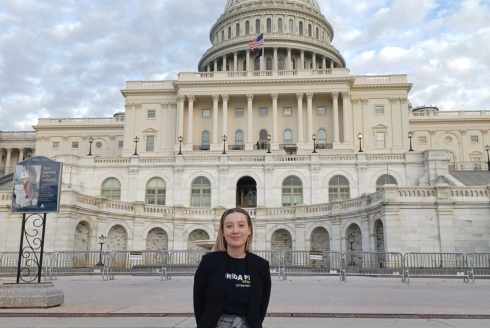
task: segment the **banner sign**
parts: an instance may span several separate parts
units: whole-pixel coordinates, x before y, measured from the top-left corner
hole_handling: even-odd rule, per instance
[[[59,208],[61,188],[62,163],[53,161],[48,158],[40,156],[36,156],[28,159],[22,162],[17,163],[15,167],[13,188],[11,213],[55,213],[59,212]]]
[[[322,260],[323,258],[323,252],[321,251],[310,251],[310,260]]]
[[[129,255],[129,260],[142,260],[142,252],[132,251],[131,251]]]

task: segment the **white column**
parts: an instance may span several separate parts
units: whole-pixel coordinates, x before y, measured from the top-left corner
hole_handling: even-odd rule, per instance
[[[12,149],[10,148],[5,149],[7,150],[6,164],[5,169],[5,175],[9,174],[10,172],[10,168],[11,170],[10,166],[11,156]]]
[[[273,70],[277,71],[278,69],[278,49],[279,48],[275,47],[272,49],[274,50],[273,61]]]
[[[347,143],[345,144],[351,143],[351,135],[352,135],[350,127],[351,125],[351,107],[349,95],[349,92],[342,92],[343,102],[343,131],[344,129],[343,143]]]
[[[262,48],[263,52],[262,55],[259,59],[260,63],[260,71],[264,71],[266,67],[265,66],[265,47]]]
[[[212,144],[217,145],[218,141],[218,109],[219,95],[212,95],[213,100],[213,104],[212,131]]]
[[[224,55],[222,59],[223,61],[222,71],[226,71],[227,60],[226,57],[228,55]]]
[[[312,142],[313,126],[312,119],[312,105],[313,93],[306,93],[307,101],[307,138],[308,142]]]
[[[332,59],[330,62],[330,68],[333,69],[334,67],[334,63]]]
[[[316,64],[316,53],[312,53],[312,63],[313,69],[317,69]]]
[[[253,94],[246,94],[248,104],[247,113],[247,146],[252,145],[253,148],[253,138],[252,140],[253,134],[253,106],[252,108],[254,96]]]
[[[24,157],[24,150],[23,148],[19,148],[19,158],[18,162],[19,162],[23,161]]]
[[[234,65],[233,69],[235,72],[238,71],[238,52],[234,52]]]
[[[301,60],[299,67],[301,67],[299,68],[303,70],[305,69],[304,64],[304,50],[301,50],[301,51],[300,62]]]
[[[221,96],[223,103],[223,114],[222,121],[223,119],[222,128],[222,134],[228,136],[227,123],[227,119],[228,105],[229,95],[225,94],[221,95]],[[230,140],[230,138],[227,139]]]
[[[32,157],[36,156],[35,155],[35,152],[36,148],[31,148],[32,153]]]
[[[207,66],[207,72],[210,72],[210,64],[207,64],[206,68]]]
[[[247,49],[246,52],[246,70],[248,71],[252,70],[250,68],[250,49]]]
[[[272,107],[273,115],[273,119],[272,134],[272,138],[271,143],[278,143],[277,128],[277,103],[279,95],[276,93],[271,94],[271,95],[273,102],[273,109]]]
[[[288,70],[292,70],[293,69],[292,65],[292,61],[291,54],[292,48],[287,48],[287,59],[288,57],[287,68]]]
[[[192,136],[193,138],[193,105],[195,100],[195,96],[191,95],[189,95],[188,97],[187,95],[188,103],[188,127],[187,125],[188,132],[186,140],[184,140],[185,144],[187,144],[192,145],[193,143]]]
[[[339,126],[338,107],[338,102],[339,92],[332,92],[333,108],[333,119],[334,143],[338,143],[339,141]]]
[[[298,144],[302,144],[303,142],[303,134],[304,136],[303,129],[303,111],[302,107],[304,94],[302,93],[296,93],[297,100],[298,124]]]
[[[177,97],[178,103],[178,120],[177,137],[182,136],[183,136],[184,126],[184,106],[185,96],[181,95]]]
[[[217,70],[217,59],[214,59],[214,67],[213,71],[216,72]]]
[[[322,58],[322,69],[326,69],[326,58],[324,55]]]

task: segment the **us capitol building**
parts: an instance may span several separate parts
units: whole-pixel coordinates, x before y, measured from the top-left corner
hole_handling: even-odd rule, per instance
[[[406,75],[352,76],[340,52],[332,44],[335,32],[314,0],[228,0],[225,10],[210,30],[211,48],[205,52],[198,64],[198,72],[181,72],[176,80],[152,81],[129,81],[121,92],[125,99],[125,110],[109,118],[40,118],[34,132],[1,132],[0,217],[0,251],[18,251],[22,214],[10,214],[15,163],[31,156],[46,156],[64,164],[60,213],[48,215],[45,251],[98,250],[97,236],[107,236],[107,250],[174,250],[197,249],[196,240],[215,239],[221,214],[228,208],[244,207],[254,220],[254,249],[391,252],[490,252],[490,176],[485,145],[489,145],[490,111],[440,111],[435,107],[412,108],[409,101],[411,86]],[[248,43],[264,32],[264,53],[257,60]]]

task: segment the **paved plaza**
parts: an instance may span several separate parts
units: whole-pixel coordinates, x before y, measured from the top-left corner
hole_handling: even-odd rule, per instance
[[[490,280],[478,280],[473,284],[464,283],[462,279],[438,279],[415,278],[407,285],[395,278],[349,277],[347,282],[340,282],[338,277],[289,277],[287,281],[278,281],[273,277],[272,294],[269,309],[270,316],[265,319],[265,327],[447,327],[490,327]],[[196,327],[192,315],[192,277],[175,277],[170,280],[160,281],[158,277],[118,276],[112,281],[103,281],[100,276],[68,276],[54,281],[55,286],[64,292],[65,302],[62,306],[48,309],[0,309],[0,327]],[[0,283],[13,282],[13,278],[2,277]]]

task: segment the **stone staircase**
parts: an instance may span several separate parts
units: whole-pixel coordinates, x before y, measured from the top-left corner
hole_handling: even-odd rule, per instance
[[[449,174],[462,183],[467,186],[485,186],[490,185],[490,171],[450,171]]]
[[[14,173],[10,173],[12,174],[5,175],[1,177],[0,178],[0,190],[12,190],[12,188]]]

